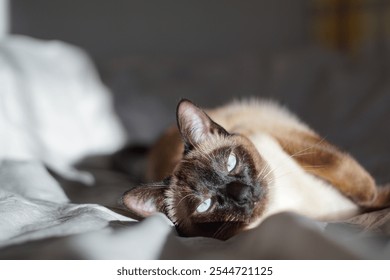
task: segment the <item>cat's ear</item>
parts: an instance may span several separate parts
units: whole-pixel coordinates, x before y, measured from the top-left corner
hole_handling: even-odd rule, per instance
[[[168,185],[164,182],[160,182],[147,185],[142,185],[134,188],[124,193],[122,197],[122,202],[124,206],[134,214],[141,218],[147,217],[157,212],[161,212],[164,213],[164,192]]]
[[[216,135],[230,135],[224,128],[213,121],[205,112],[188,100],[184,99],[179,102],[177,109],[177,122],[179,130],[187,146],[195,146],[199,144]]]

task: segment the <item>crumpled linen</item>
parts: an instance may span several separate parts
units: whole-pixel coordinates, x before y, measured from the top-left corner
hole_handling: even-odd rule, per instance
[[[102,206],[95,204],[75,204],[71,203],[59,184],[55,181],[40,162],[24,162],[3,160],[0,165],[0,247],[23,243],[23,242],[41,239],[49,237],[64,236],[78,233],[82,233],[106,227],[112,221],[131,221],[133,220],[118,214]]]
[[[68,178],[91,182],[92,178],[73,169],[71,165],[88,155],[111,153],[122,147],[126,140],[126,135],[118,119],[113,111],[110,93],[101,82],[95,69],[88,56],[81,50],[75,47],[59,41],[43,41],[22,36],[12,35],[0,39],[0,159],[27,160],[35,160],[42,161],[48,166]]]

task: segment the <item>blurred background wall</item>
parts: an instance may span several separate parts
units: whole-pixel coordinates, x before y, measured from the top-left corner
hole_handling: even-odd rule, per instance
[[[164,1],[154,0],[145,1],[141,0],[83,0],[76,3],[62,0],[42,0],[32,1],[16,0],[11,2],[11,33],[23,34],[46,40],[61,40],[80,46],[90,54],[97,65],[104,81],[114,92],[117,108],[133,138],[144,140],[152,139],[158,131],[174,120],[174,112],[177,101],[182,97],[188,97],[203,106],[214,106],[230,100],[232,97],[265,94],[268,76],[269,55],[298,48],[307,43],[307,3],[303,0],[290,1],[286,0],[249,0],[245,1],[223,0],[202,0],[192,1],[168,0]],[[145,115],[145,108],[156,113]],[[136,129],[141,121],[144,130]],[[156,129],[156,123],[162,124]]]
[[[226,53],[248,51],[263,52],[269,50],[289,49],[310,42],[316,42],[326,47],[348,51],[358,51],[364,45],[373,44],[390,36],[390,2],[386,0],[276,0],[272,1],[260,0],[233,1],[235,0],[190,1],[168,0],[164,1],[118,0],[109,1],[99,0],[84,0],[77,3],[61,0],[38,0],[34,1],[12,0],[12,32],[26,34],[45,39],[61,39],[75,44],[87,49],[98,62],[114,55],[135,54],[159,55],[163,54]],[[5,11],[8,1],[0,0],[2,18],[7,18]]]
[[[177,101],[182,97],[190,98],[200,105],[208,107],[218,105],[239,97],[257,96],[274,98],[291,108],[329,140],[334,142],[350,151],[372,171],[384,180],[390,180],[386,167],[390,164],[389,144],[390,94],[390,55],[390,0],[249,0],[242,1],[226,0],[147,0],[84,0],[80,1],[52,0],[11,0],[10,30],[14,34],[22,34],[46,40],[60,40],[80,46],[91,55],[98,68],[103,80],[113,92],[116,109],[128,131],[130,142],[151,143],[168,124],[174,122],[174,113]]]
[[[294,1],[278,0],[271,1],[257,0],[236,1],[232,0],[206,0],[190,1],[168,0],[163,1],[155,0],[144,1],[140,0],[115,0],[111,1],[97,0],[86,0],[80,1],[76,4],[70,1],[48,0],[27,1],[23,0],[12,1],[12,31],[18,33],[29,34],[39,38],[52,39],[61,39],[78,45],[88,50],[99,61],[113,55],[139,54],[156,55],[169,54],[230,53],[244,51],[257,51],[273,49],[287,48],[301,44],[305,39],[305,23],[304,10],[305,1],[299,0]]]

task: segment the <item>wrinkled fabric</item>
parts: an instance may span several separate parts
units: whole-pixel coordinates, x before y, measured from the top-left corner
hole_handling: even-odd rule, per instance
[[[113,220],[124,221],[131,221],[131,219],[117,214],[102,206],[94,204],[72,204],[58,183],[54,180],[40,162],[22,162],[8,161],[4,160],[0,165],[0,247],[48,237],[63,236],[104,228]]]
[[[59,185],[43,167],[39,162],[20,162],[4,161],[0,167],[0,259],[168,259],[371,259],[390,259],[390,240],[383,237],[390,235],[390,217],[388,209],[365,214],[344,222],[328,224],[314,221],[292,213],[281,213],[270,217],[257,227],[249,231],[241,233],[226,241],[200,237],[188,238],[179,237],[171,223],[163,214],[157,214],[138,222],[98,204],[71,204]]]
[[[125,134],[112,108],[112,100],[109,92],[101,82],[88,56],[80,49],[58,41],[48,42],[21,36],[9,36],[0,39],[0,159],[33,160],[43,161],[46,165],[67,177],[87,181],[91,181],[87,174],[79,173],[72,168],[73,164],[88,155],[101,154],[114,152],[122,146],[126,139]]]

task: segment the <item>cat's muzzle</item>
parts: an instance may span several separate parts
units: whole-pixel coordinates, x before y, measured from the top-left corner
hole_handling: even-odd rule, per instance
[[[259,195],[253,192],[253,187],[249,185],[236,181],[235,181],[226,185],[226,192],[228,196],[229,197],[235,202],[239,205],[242,206],[254,203],[259,200]]]

